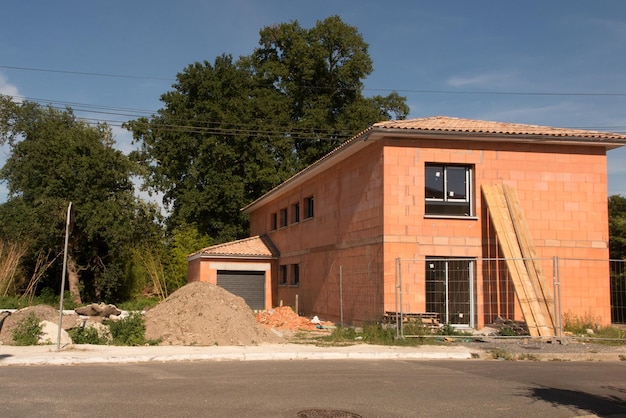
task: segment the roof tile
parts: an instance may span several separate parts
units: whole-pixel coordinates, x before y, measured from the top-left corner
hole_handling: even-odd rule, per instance
[[[621,134],[606,132],[552,127],[535,125],[489,121],[467,119],[443,116],[430,117],[404,120],[396,120],[380,122],[373,125],[375,128],[451,132],[496,134],[515,135],[533,135],[559,137],[570,137],[604,139],[617,139],[622,140],[626,139],[626,134]]]
[[[268,236],[255,236],[248,238],[239,240],[211,246],[205,248],[188,256],[189,257],[196,255],[243,257],[278,257],[278,251]]]

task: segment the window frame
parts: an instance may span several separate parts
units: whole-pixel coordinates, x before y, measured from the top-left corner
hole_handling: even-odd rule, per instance
[[[304,199],[304,219],[309,219],[314,217],[314,196],[312,195],[305,198]]]
[[[291,267],[291,281],[290,286],[295,287],[299,287],[300,285],[300,265],[298,264],[292,264]]]
[[[462,218],[476,218],[475,212],[474,195],[474,178],[475,166],[471,164],[437,163],[426,163],[424,167],[424,217],[431,217]],[[453,188],[450,183],[451,173],[453,169],[458,169],[460,168],[464,169],[464,197],[460,198],[455,197],[455,190],[450,190]],[[442,173],[441,186],[441,190],[428,187],[431,176],[429,169],[440,168]],[[434,190],[441,193],[441,197],[437,197],[429,196],[429,190]],[[455,213],[460,208],[461,211],[467,208],[467,211]],[[435,177],[439,177],[438,171]]]
[[[293,224],[301,222],[300,221],[300,204],[301,203],[297,202],[292,205],[292,222]]]
[[[284,228],[284,227],[288,226],[288,208],[281,208],[279,212],[280,214],[280,218],[279,220],[280,224],[280,228]]]
[[[277,230],[278,224],[278,220],[277,213],[275,212],[270,215],[270,230],[273,231]]]
[[[281,286],[287,286],[288,282],[288,265],[284,264],[279,266],[279,270],[278,285]]]

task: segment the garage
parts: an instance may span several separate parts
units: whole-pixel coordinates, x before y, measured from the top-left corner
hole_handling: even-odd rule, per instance
[[[242,297],[249,306],[254,310],[265,310],[265,271],[224,270],[217,270],[217,285],[225,289],[235,295]]]

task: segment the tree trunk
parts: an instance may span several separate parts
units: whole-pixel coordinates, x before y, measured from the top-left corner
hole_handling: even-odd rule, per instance
[[[77,268],[75,262],[72,257],[68,257],[67,263],[68,277],[69,290],[71,298],[78,306],[82,304],[80,295],[79,284],[79,280]]]

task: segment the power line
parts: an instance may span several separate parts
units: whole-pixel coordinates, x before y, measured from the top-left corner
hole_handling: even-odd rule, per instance
[[[463,95],[471,95],[520,96],[544,96],[583,97],[626,97],[626,93],[603,93],[595,92],[591,93],[577,92],[545,92],[499,91],[459,90],[431,89],[407,89],[371,88],[363,88],[363,91],[382,92],[394,92],[407,93],[430,94]],[[163,77],[143,76],[89,72],[23,67],[0,65],[0,68],[12,70],[55,73],[101,77],[154,80],[175,82],[175,79]],[[324,89],[326,87],[306,86],[312,89]],[[347,87],[346,90],[351,90]]]

